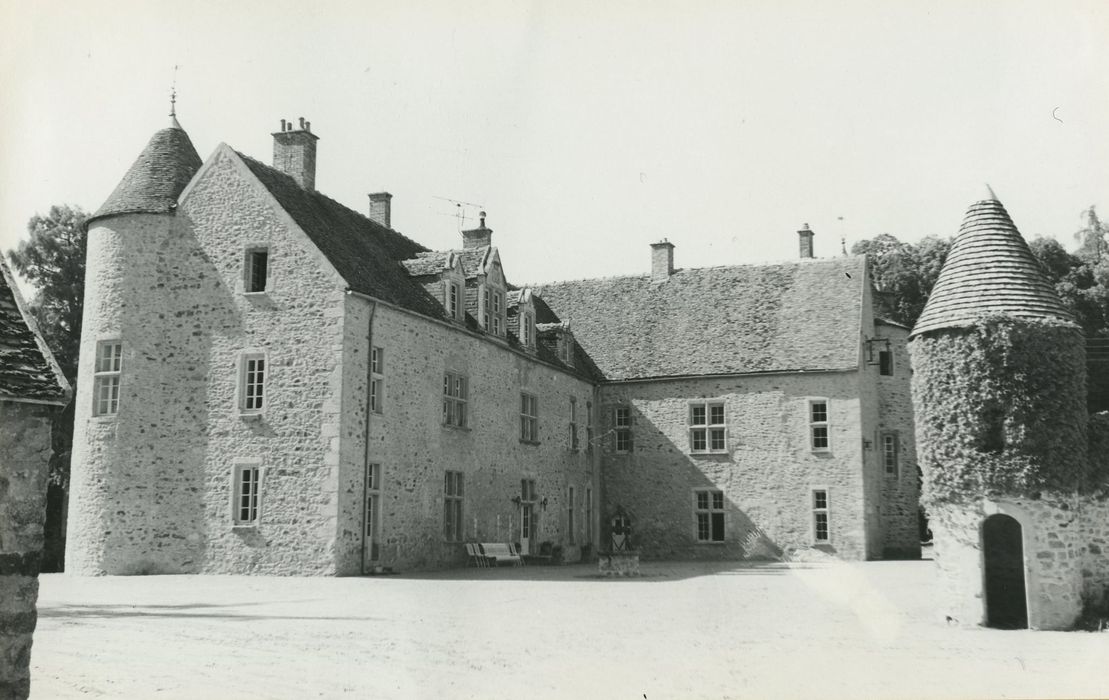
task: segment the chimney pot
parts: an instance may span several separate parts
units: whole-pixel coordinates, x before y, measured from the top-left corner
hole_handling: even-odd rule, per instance
[[[387,228],[391,228],[391,203],[392,195],[387,192],[379,192],[369,194],[369,218],[376,223]]]
[[[309,121],[305,121],[304,125],[305,131],[311,132],[310,126],[310,122]]]
[[[286,129],[286,121],[285,119],[281,119],[281,126],[280,131],[284,132]]]
[[[299,126],[301,130],[304,130],[305,124],[305,120],[303,117],[299,117]]]
[[[479,228],[462,231],[464,249],[480,249],[491,245],[491,240],[492,230],[486,227],[486,211],[480,211],[479,216]]]
[[[652,282],[666,282],[674,272],[673,255],[674,245],[664,238],[662,241],[651,244],[652,254],[652,259],[651,276]]]

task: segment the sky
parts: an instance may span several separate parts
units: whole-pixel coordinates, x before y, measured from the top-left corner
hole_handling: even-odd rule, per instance
[[[955,234],[967,207],[992,187],[1026,237],[1053,236],[1069,247],[1089,205],[1109,205],[1109,2],[860,2],[346,2],[98,0],[75,2],[0,0],[0,251],[25,238],[28,218],[60,202],[97,210],[155,131],[168,125],[169,93],[176,79],[178,118],[204,159],[222,142],[267,163],[281,119],[307,118],[318,136],[317,189],[358,211],[366,212],[368,192],[393,193],[393,227],[432,249],[460,247],[459,227],[472,227],[483,208],[510,281],[520,283],[648,273],[651,243],[665,238],[674,243],[677,268],[754,263],[797,257],[797,228],[812,226],[818,258],[840,254],[841,245],[888,232],[908,241]]]

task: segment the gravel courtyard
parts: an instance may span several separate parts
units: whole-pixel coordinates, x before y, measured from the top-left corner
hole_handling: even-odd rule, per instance
[[[947,627],[931,608],[933,564],[924,561],[814,564],[645,563],[643,579],[599,580],[590,566],[464,569],[418,575],[331,579],[234,577],[42,577],[39,623],[32,655],[32,698],[304,698],[308,697],[427,698],[862,698],[1109,697],[1109,634],[968,630]]]

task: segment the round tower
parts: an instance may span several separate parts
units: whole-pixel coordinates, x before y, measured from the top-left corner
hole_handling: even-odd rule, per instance
[[[919,461],[924,474],[924,502],[929,516],[942,589],[940,603],[948,622],[996,627],[1058,629],[1072,625],[1081,611],[1082,580],[1076,526],[1069,529],[1088,470],[1084,335],[1065,307],[1001,203],[990,190],[988,198],[971,204],[929,299],[909,338],[913,372],[912,386]]]
[[[155,133],[108,199],[89,220],[83,322],[76,400],[66,559],[66,571],[78,574],[119,574],[190,571],[187,530],[173,519],[188,516],[167,500],[164,486],[183,465],[173,463],[187,448],[173,456],[160,439],[168,430],[165,408],[175,375],[161,365],[176,352],[165,343],[172,334],[173,298],[182,292],[172,278],[180,259],[181,237],[175,215],[178,197],[202,163],[192,143],[171,112],[170,126]]]

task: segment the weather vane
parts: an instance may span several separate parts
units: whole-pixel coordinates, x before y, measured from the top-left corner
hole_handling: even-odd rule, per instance
[[[173,78],[171,86],[171,109],[169,116],[175,118],[176,116],[175,110],[176,94],[176,79],[179,66],[175,64],[173,68]]]

